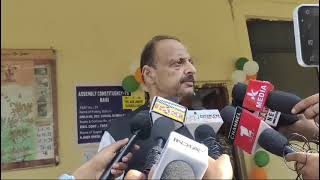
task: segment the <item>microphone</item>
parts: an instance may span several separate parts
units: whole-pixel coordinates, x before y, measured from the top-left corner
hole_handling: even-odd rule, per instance
[[[208,154],[211,158],[216,159],[218,159],[221,154],[221,145],[217,142],[216,138],[216,134],[211,126],[204,124],[199,126],[198,126],[195,131],[195,140],[200,143],[201,143],[208,147]]]
[[[150,119],[149,114],[145,111],[140,111],[134,116],[129,120],[130,128],[132,135],[129,140],[127,145],[122,148],[118,153],[117,151],[117,155],[107,167],[102,174],[99,179],[103,180],[112,178],[111,170],[114,164],[115,164],[121,161],[122,157],[126,155],[130,150],[132,146],[135,142],[138,139],[142,139],[141,140],[149,138],[152,126],[152,122]]]
[[[177,160],[170,162],[165,168],[160,179],[196,179],[195,174],[192,168],[187,162],[181,160]]]
[[[254,153],[260,146],[271,153],[282,157],[282,155],[295,151],[290,148],[287,138],[282,135],[278,132],[271,128],[271,127],[254,115],[247,110],[240,107],[235,108],[232,106],[226,106],[220,111],[222,118],[226,124],[230,126],[230,129],[228,138],[231,144],[235,144],[240,148],[250,154]]]
[[[260,120],[264,121],[273,128],[277,130],[279,128],[283,126],[287,126],[293,124],[297,121],[299,120],[298,116],[294,114],[290,114],[282,113],[281,112],[272,110],[266,107],[265,106],[262,112],[261,112],[249,110],[251,112],[256,115],[260,118]],[[242,106],[242,102],[240,102],[232,101],[232,105],[236,107],[237,106]]]
[[[174,131],[175,126],[173,121],[165,117],[160,117],[155,121],[151,131],[151,136],[155,144],[148,152],[146,158],[146,163],[144,167],[144,173],[147,174],[148,174],[153,165],[157,163],[159,161],[162,149],[166,142],[170,133],[170,132]]]
[[[232,93],[233,103],[240,104],[245,108],[250,110],[257,111],[261,112],[265,106],[272,110],[279,111],[283,113],[291,114],[291,110],[298,102],[302,100],[301,98],[291,93],[280,91],[277,90],[273,91],[273,85],[266,81],[250,80],[248,85],[241,83],[237,83],[233,88]]]
[[[213,129],[216,134],[224,122],[223,121],[218,110],[216,109],[209,110],[203,109],[205,110],[188,110],[187,113],[185,123],[184,123],[187,128],[193,137],[194,139],[195,137],[195,129],[201,125],[205,124],[209,126]]]
[[[282,135],[277,131],[274,130],[270,128],[271,129],[265,129],[260,135],[258,140],[258,144],[266,150],[272,153],[281,157],[289,153],[294,152],[294,150],[290,147],[288,145],[289,143],[287,138]]]
[[[170,162],[177,161],[183,161],[190,165],[193,170],[194,174],[194,179],[201,179],[205,173],[208,167],[208,149],[206,146],[186,137],[180,134],[175,132],[171,132],[169,137],[164,147],[158,164],[156,164],[154,172],[151,179],[160,179],[163,175],[165,169],[169,164]]]
[[[150,113],[151,120],[154,122],[159,118],[165,116],[163,117],[167,117],[175,121],[175,130],[180,128],[183,127],[187,111],[187,108],[177,103],[176,104],[177,98],[171,97],[166,99],[159,96],[155,96],[151,104]]]

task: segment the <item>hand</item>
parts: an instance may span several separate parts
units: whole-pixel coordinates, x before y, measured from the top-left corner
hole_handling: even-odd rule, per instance
[[[154,164],[150,170],[148,175],[146,175],[143,173],[137,170],[132,170],[134,169],[129,170],[124,178],[126,180],[145,180],[147,176],[147,179],[151,179],[154,172],[155,165]]]
[[[308,153],[301,152],[297,153],[290,153],[286,155],[286,160],[289,161],[297,161],[296,168],[298,172],[298,173],[302,174],[303,179],[319,179],[319,153]]]
[[[308,119],[313,119],[317,122],[319,123],[319,93],[317,93],[302,100],[293,107],[292,112],[294,114],[299,113],[303,111],[304,116]]]
[[[313,121],[310,121],[310,119],[306,119],[304,115],[302,114],[298,114],[297,117],[300,118],[296,122],[292,124],[287,126],[283,126],[279,127],[278,131],[283,134],[287,137],[288,137],[293,134],[291,133],[296,133],[300,134],[304,136],[309,140],[313,140],[318,138],[319,136],[319,129]],[[299,137],[295,138],[292,140],[303,141],[303,139]]]
[[[230,161],[230,157],[226,154],[222,154],[217,160],[215,160],[210,157],[209,156],[208,168],[203,178],[204,179],[232,179],[233,177],[233,171],[232,166]]]
[[[146,179],[146,175],[143,173],[137,170],[134,170],[132,169],[128,171],[124,179],[127,180],[144,180]]]
[[[128,143],[128,138],[121,140],[114,143],[106,147],[87,162],[84,164],[73,173],[73,177],[74,175],[76,179],[99,179],[105,169],[111,162],[116,155],[119,150]],[[115,178],[121,175],[127,167],[127,164],[132,157],[132,153],[129,153],[122,158],[122,162],[115,164],[112,168],[111,172]],[[135,145],[133,151],[139,150],[139,146]]]

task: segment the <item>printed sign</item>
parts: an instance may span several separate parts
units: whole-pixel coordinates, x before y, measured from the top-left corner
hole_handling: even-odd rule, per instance
[[[104,132],[110,125],[111,119],[123,117],[127,115],[127,113],[131,112],[131,109],[123,109],[123,97],[132,95],[128,92],[127,92],[120,86],[76,86],[77,112],[77,117],[78,139],[78,144],[90,143],[94,143],[99,142]]]
[[[135,110],[139,107],[145,104],[145,98],[141,96],[123,96],[122,99],[123,109]]]

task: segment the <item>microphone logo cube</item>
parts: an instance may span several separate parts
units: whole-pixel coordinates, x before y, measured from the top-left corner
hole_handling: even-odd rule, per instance
[[[246,93],[246,96],[244,97],[243,106],[244,107],[250,110],[261,112],[263,111],[267,98],[269,94],[274,88],[272,84],[266,81],[250,80],[248,86]]]
[[[232,123],[231,128],[229,133],[229,137],[228,137],[230,141],[241,149],[245,151],[250,154],[252,153],[256,144],[258,132],[260,127],[261,122],[260,119],[248,111],[248,110],[237,107],[236,110],[235,117]]]
[[[168,100],[164,98],[157,96],[153,99],[153,100],[150,111],[151,117],[153,121],[153,122],[158,118],[162,116],[164,116],[172,119],[182,124],[184,123],[187,111],[187,108],[176,103]]]

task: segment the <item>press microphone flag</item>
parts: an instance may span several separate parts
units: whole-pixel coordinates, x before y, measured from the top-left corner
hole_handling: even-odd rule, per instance
[[[166,117],[171,119],[175,121],[176,122],[175,124],[176,128],[175,129],[182,127],[185,121],[187,112],[188,110],[187,108],[177,103],[161,97],[159,96],[155,96],[151,104],[150,110],[149,114],[152,121],[155,122],[158,118],[162,117]]]
[[[257,143],[258,138],[262,131],[271,127],[247,110],[240,107],[237,107],[233,117],[229,133],[228,138],[231,144],[234,144],[245,151],[250,154],[252,154],[260,147]]]
[[[234,144],[245,151],[250,154],[254,153],[259,147],[261,147],[270,152],[281,157],[288,153],[294,152],[294,150],[290,147],[288,139],[262,121],[257,117],[245,109],[239,107],[235,108],[232,106],[226,106],[220,112],[223,119],[226,124],[231,126],[229,134],[229,139],[231,144],[235,143]]]
[[[195,136],[195,131],[198,126],[205,124],[213,128],[214,132],[217,133],[223,123],[223,121],[218,110],[214,109],[210,109],[212,110],[188,110],[186,116],[185,125],[194,138]]]
[[[269,94],[274,88],[274,87],[270,82],[266,81],[250,80],[248,86],[243,102],[243,107],[247,108],[247,109],[255,111],[262,112],[264,108]]]
[[[248,85],[242,83],[238,83],[233,87],[232,94],[232,99],[233,103],[241,106],[249,110],[254,111],[262,112],[264,107],[266,107],[272,110],[278,111],[282,113],[291,114],[292,109],[298,102],[302,100],[300,97],[294,94],[287,92],[277,90],[273,90],[273,85],[266,81],[250,80]]]

